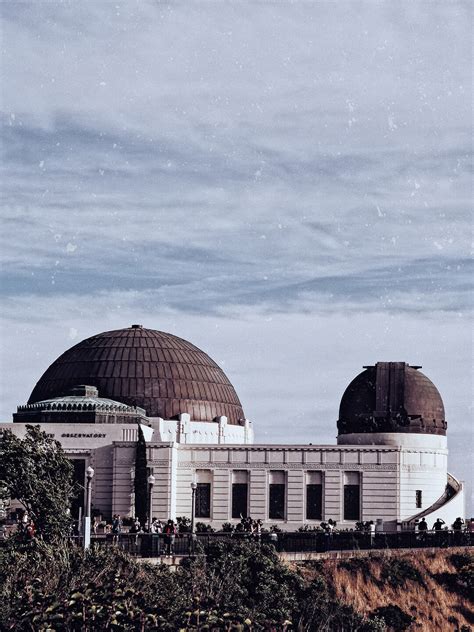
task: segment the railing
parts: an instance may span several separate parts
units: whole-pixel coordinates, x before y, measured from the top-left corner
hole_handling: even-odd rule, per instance
[[[172,538],[159,534],[122,534],[118,536],[92,536],[91,543],[101,546],[118,546],[136,557],[185,556],[196,554],[206,554],[213,545],[219,542],[225,543],[243,541],[272,544],[278,552],[296,553],[338,551],[377,550],[409,548],[414,549],[437,547],[473,546],[474,540],[473,534],[467,531],[411,532],[383,533],[370,534],[349,531],[329,534],[318,532],[284,532],[276,534],[263,533],[260,537],[244,533],[199,533],[192,537],[190,533],[179,534]]]

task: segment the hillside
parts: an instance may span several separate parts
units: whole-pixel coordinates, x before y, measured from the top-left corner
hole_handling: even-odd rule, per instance
[[[418,550],[408,553],[354,557],[343,560],[326,560],[300,563],[296,566],[306,579],[311,580],[322,574],[335,597],[361,614],[368,616],[380,608],[390,608],[381,612],[387,622],[391,611],[397,619],[396,607],[403,611],[398,618],[400,623],[393,628],[424,632],[470,630],[474,623],[474,612],[472,600],[473,588],[474,558],[461,549],[455,550],[439,550],[435,553]],[[412,623],[403,624],[403,613],[413,618]]]
[[[360,554],[343,560],[316,560],[290,564],[281,561],[273,546],[260,545],[256,542],[215,542],[195,556],[182,558],[180,565],[152,564],[138,560],[116,546],[102,547],[95,546],[86,552],[68,542],[46,543],[40,540],[24,541],[11,538],[0,547],[0,630],[20,632],[102,632],[107,629],[122,632],[317,632],[449,632],[468,632],[472,628],[473,558],[461,549],[435,552],[417,551],[364,557]]]

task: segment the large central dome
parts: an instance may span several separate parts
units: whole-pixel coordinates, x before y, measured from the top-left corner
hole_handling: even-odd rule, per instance
[[[224,373],[210,357],[194,345],[176,336],[133,324],[130,328],[100,333],[85,340],[66,351],[47,369],[34,388],[27,403],[32,403],[64,395],[73,387],[79,384],[96,385],[100,396],[143,408],[149,417],[159,417],[170,419],[181,413],[188,413],[194,421],[212,421],[219,416],[227,416],[229,424],[238,425],[245,417],[238,397],[232,385]]]

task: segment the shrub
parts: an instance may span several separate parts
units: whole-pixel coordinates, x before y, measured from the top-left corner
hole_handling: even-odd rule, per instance
[[[404,559],[396,558],[384,560],[381,574],[381,578],[395,588],[401,587],[405,585],[407,581],[414,581],[425,587],[424,579],[421,574],[411,563]]]
[[[386,624],[396,632],[402,632],[407,629],[415,620],[414,618],[406,613],[398,606],[394,604],[377,608],[371,614],[371,618],[382,619]]]
[[[334,597],[326,582],[322,576],[317,576],[306,589],[300,608],[300,616],[298,622],[298,630],[304,632],[311,632],[315,631],[322,632],[348,631],[355,632],[383,632],[386,628],[384,621],[379,618],[367,619],[360,615],[350,606],[342,603]]]
[[[474,555],[470,553],[456,553],[449,556],[449,560],[457,570],[474,563]]]
[[[186,533],[190,532],[191,528],[191,519],[185,516],[181,516],[176,518],[177,528],[179,533]]]
[[[340,562],[340,567],[347,570],[352,573],[353,572],[360,572],[367,578],[372,578],[371,567],[371,558],[365,557],[351,557],[347,559]]]
[[[320,526],[305,524],[297,529],[298,532],[304,532],[302,533],[311,532],[322,532],[322,530]]]
[[[462,595],[472,601],[472,596],[474,593],[474,558],[470,553],[452,554],[449,559],[456,568],[456,572],[452,573],[448,572],[438,573],[433,576],[436,581],[450,590]]]
[[[8,572],[1,583],[0,601],[1,607],[0,617],[7,630],[71,630],[82,629],[97,632],[105,629],[138,630],[145,629],[149,630],[166,629],[163,622],[172,621],[185,609],[188,598],[167,567],[153,567],[141,564],[116,547],[109,549],[94,547],[85,554],[80,548],[57,544],[53,547],[39,542],[26,553],[7,549]]]
[[[215,529],[209,524],[204,523],[200,522],[197,522],[195,526],[196,532],[199,533],[214,533]]]

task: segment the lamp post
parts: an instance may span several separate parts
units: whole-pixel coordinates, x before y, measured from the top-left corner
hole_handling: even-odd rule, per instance
[[[92,479],[94,475],[94,470],[90,465],[86,470],[86,492],[85,507],[83,529],[83,548],[88,549],[90,545],[91,529],[91,489]]]
[[[195,498],[197,486],[196,482],[192,481],[190,485],[191,487],[192,493],[192,497],[191,518],[191,534],[194,534],[195,511]]]
[[[155,477],[151,474],[150,474],[147,479],[148,483],[148,530],[151,531],[152,517],[152,492],[155,482]]]
[[[189,545],[189,551],[191,555],[194,555],[196,535],[194,531],[195,513],[195,498],[197,486],[196,482],[192,481],[190,485],[192,492],[191,520],[191,529]]]

